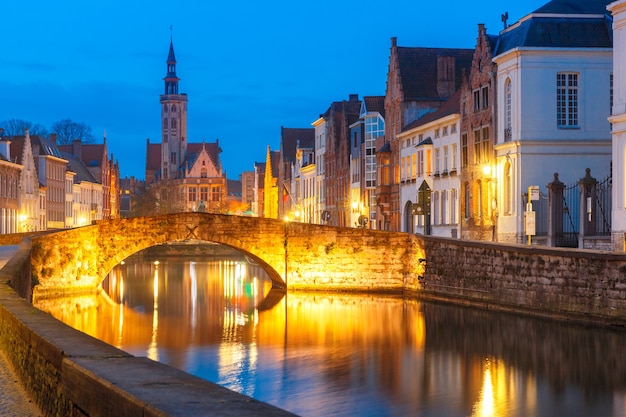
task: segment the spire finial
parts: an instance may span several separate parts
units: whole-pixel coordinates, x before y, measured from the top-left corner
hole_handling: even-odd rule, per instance
[[[172,43],[173,37],[173,26],[171,23],[170,28],[170,39]]]

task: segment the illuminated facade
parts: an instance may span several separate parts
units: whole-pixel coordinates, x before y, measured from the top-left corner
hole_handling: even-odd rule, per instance
[[[495,161],[491,163],[497,187],[497,204],[492,204],[484,197],[482,213],[488,216],[490,207],[497,206],[498,240],[521,243],[525,241],[524,228],[524,214],[529,186],[539,186],[541,194],[547,195],[547,185],[557,172],[561,181],[569,186],[583,177],[587,167],[596,178],[605,178],[610,174],[611,156],[611,136],[610,125],[607,121],[611,100],[611,83],[613,68],[613,46],[606,0],[595,0],[576,3],[576,7],[571,7],[571,2],[550,2],[501,31],[493,55],[493,61],[497,66],[496,105],[497,130],[490,132],[494,137]],[[488,192],[483,184],[483,194]]]
[[[187,95],[179,92],[179,79],[176,73],[176,61],[173,44],[170,42],[167,64],[167,71],[164,81],[164,94],[160,95],[162,131],[161,143],[152,144],[147,140],[146,165],[146,184],[156,201],[155,213],[167,213],[193,211],[203,211],[222,214],[227,208],[227,183],[226,176],[222,171],[219,155],[221,151],[218,140],[212,143],[189,143],[187,133]]]

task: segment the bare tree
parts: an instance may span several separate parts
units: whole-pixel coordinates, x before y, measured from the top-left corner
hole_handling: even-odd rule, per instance
[[[70,144],[77,139],[81,139],[83,143],[91,143],[95,142],[95,138],[91,131],[91,127],[82,122],[75,122],[70,119],[65,119],[55,122],[52,126],[52,132],[57,135],[57,144],[62,145]]]
[[[25,129],[29,129],[29,133],[32,135],[44,136],[48,136],[48,130],[43,126],[39,124],[34,124],[29,121],[18,119],[11,119],[0,122],[0,128],[4,128],[4,136],[21,136],[25,134]]]

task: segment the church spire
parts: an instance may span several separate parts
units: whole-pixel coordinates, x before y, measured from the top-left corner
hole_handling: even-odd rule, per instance
[[[178,94],[178,83],[179,79],[176,74],[176,60],[174,51],[172,35],[171,34],[169,51],[167,61],[167,73],[164,79],[165,83],[165,94]],[[170,26],[170,31],[172,28]]]

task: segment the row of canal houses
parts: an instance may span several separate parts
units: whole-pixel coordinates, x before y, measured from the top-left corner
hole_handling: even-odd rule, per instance
[[[613,248],[623,250],[626,224],[624,197],[624,150],[626,146],[626,123],[615,113],[626,113],[626,35],[621,25],[624,1],[590,0],[552,0],[510,26],[503,15],[504,28],[496,35],[489,34],[484,25],[479,23],[475,49],[403,47],[392,37],[385,96],[351,97],[333,104],[312,123],[313,128],[299,129],[281,128],[280,151],[268,152],[265,166],[273,166],[274,183],[265,183],[275,189],[277,209],[266,213],[305,222],[429,234],[466,239],[526,243],[525,212],[541,203],[533,201],[538,185],[538,199],[548,199],[548,185],[557,179],[568,185],[584,178],[587,167],[595,179],[613,178]],[[611,131],[613,124],[625,129]]]
[[[76,140],[70,145],[57,145],[55,133],[49,137],[31,136],[27,129],[24,136],[3,136],[0,131],[0,234],[16,233],[71,228],[86,225],[98,220],[119,217],[119,165],[113,158],[109,159],[105,134],[104,144],[83,144],[80,140]]]

